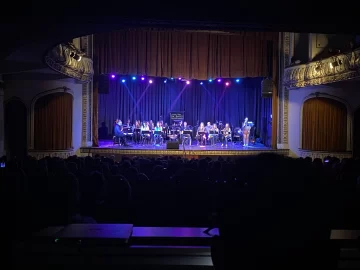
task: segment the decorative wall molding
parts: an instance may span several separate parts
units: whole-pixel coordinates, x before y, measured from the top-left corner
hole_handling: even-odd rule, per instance
[[[299,127],[300,132],[299,136],[300,140],[299,144],[301,149],[302,145],[302,131],[303,111],[303,107],[305,102],[310,99],[320,97],[331,99],[335,100],[345,105],[347,110],[347,135],[346,150],[350,152],[352,151],[353,137],[353,132],[352,134],[353,126],[353,114],[352,109],[349,103],[345,100],[336,96],[327,93],[315,92],[310,94],[304,98],[301,106],[300,115],[300,129]],[[307,150],[302,150],[305,151],[309,151]]]
[[[47,157],[57,157],[63,159],[65,159],[71,156],[74,156],[75,154],[75,153],[73,149],[67,150],[49,151],[45,151],[29,150],[27,154],[37,159],[41,159]]]
[[[61,43],[48,51],[44,58],[44,62],[52,69],[58,72],[67,76],[75,79],[82,82],[88,82],[92,80],[94,72],[93,67],[93,63],[92,59],[83,52],[78,49],[71,43]]]
[[[335,157],[341,159],[347,158],[351,158],[353,157],[352,152],[337,152],[319,151],[315,151],[299,149],[299,156],[303,158],[309,157],[313,159],[318,158],[324,160],[324,158],[329,157]]]
[[[29,142],[28,146],[30,151],[34,149],[34,113],[35,105],[38,99],[44,96],[56,93],[67,93],[72,95],[73,99],[73,104],[74,102],[74,92],[70,89],[64,86],[65,87],[60,87],[42,92],[38,94],[32,99],[30,107],[29,117],[28,121],[29,125],[28,126]]]
[[[290,64],[291,59],[292,43],[291,39],[292,39],[291,33],[286,32],[281,34],[280,46],[279,61],[279,78],[280,80],[278,92],[278,130],[277,147],[280,149],[288,149],[288,111],[289,93],[289,89],[280,82],[283,80],[285,67]]]
[[[88,83],[83,83],[82,88],[82,140],[81,145],[84,147],[93,145],[92,144],[92,107],[93,81],[86,82]],[[93,35],[88,36],[80,37],[80,41],[82,50],[86,52],[86,54],[92,57],[93,53]]]
[[[287,67],[285,70],[285,74],[283,78],[283,85],[289,88],[298,88],[317,85],[327,84],[356,78],[360,78],[360,47],[352,52],[340,54],[323,59],[319,61],[315,61],[303,64]]]

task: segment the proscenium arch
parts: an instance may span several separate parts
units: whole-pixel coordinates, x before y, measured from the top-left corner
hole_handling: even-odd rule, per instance
[[[353,115],[351,107],[347,101],[343,99],[336,96],[325,93],[315,92],[310,94],[304,98],[301,105],[300,116],[300,122],[299,120],[300,126],[300,133],[299,138],[300,140],[299,145],[301,150],[302,148],[302,138],[303,110],[304,104],[307,100],[320,97],[334,100],[341,103],[341,104],[345,105],[347,112],[347,132],[346,151],[352,151],[353,138],[352,134],[353,126]]]
[[[30,136],[30,140],[29,149],[34,149],[34,111],[36,102],[41,98],[45,96],[57,93],[66,93],[71,95],[72,97],[72,105],[74,108],[74,92],[70,89],[64,86],[65,87],[60,87],[42,92],[38,94],[32,99],[30,107],[30,133],[29,131]],[[73,124],[74,126],[74,121]]]

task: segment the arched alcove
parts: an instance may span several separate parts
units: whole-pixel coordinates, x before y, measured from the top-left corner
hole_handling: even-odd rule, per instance
[[[73,116],[73,95],[64,88],[44,92],[34,98],[31,107],[32,114],[31,119],[32,123],[31,127],[32,139],[32,148],[36,150],[44,150],[48,151],[53,150],[67,150],[72,148],[72,138]]]
[[[306,99],[303,104],[301,112],[301,148],[305,150],[316,151],[341,152],[349,151],[349,145],[351,145],[351,122],[351,118],[348,117],[350,112],[347,105],[340,101],[333,98],[329,95],[321,95],[317,92],[315,95]]]
[[[27,109],[25,104],[18,98],[15,97],[10,99],[5,102],[5,117],[4,121],[5,141],[5,147],[8,158],[12,158],[17,157],[19,160],[27,155]]]
[[[354,113],[354,134],[353,139],[354,137],[353,146],[353,156],[356,157],[360,157],[360,106]]]

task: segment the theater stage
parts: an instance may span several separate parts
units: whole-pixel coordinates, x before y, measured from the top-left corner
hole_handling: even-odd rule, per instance
[[[229,143],[227,147],[222,147],[221,144],[202,146],[193,145],[191,146],[186,145],[184,148],[181,144],[179,150],[166,149],[166,143],[161,145],[145,144],[138,144],[130,143],[129,146],[124,146],[114,145],[113,142],[108,140],[109,141],[99,141],[99,147],[82,147],[80,151],[83,154],[87,154],[107,156],[127,156],[131,157],[138,156],[180,156],[188,158],[211,157],[225,156],[226,157],[245,156],[256,155],[262,153],[274,153],[287,156],[289,155],[289,150],[285,149],[279,149],[275,150],[258,143],[244,147],[238,143]]]

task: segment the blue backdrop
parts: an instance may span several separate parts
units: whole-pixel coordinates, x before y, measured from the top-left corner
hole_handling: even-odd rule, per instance
[[[155,78],[138,78],[116,76],[115,78],[109,80],[109,94],[99,94],[99,125],[104,121],[110,130],[115,119],[120,119],[124,122],[129,118],[133,123],[136,119],[144,121],[151,120],[155,122],[161,119],[165,122],[169,123],[170,111],[184,111],[185,115],[185,120],[191,125],[196,125],[198,121],[203,122],[210,122],[221,121],[230,123],[234,127],[239,126],[246,116],[257,125],[257,135],[267,132],[266,128],[271,112],[271,98],[261,98],[261,82],[264,78],[222,79],[220,83],[216,80],[211,82],[193,80],[188,84],[184,81],[177,79]]]

